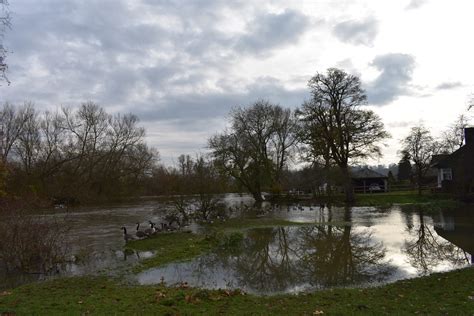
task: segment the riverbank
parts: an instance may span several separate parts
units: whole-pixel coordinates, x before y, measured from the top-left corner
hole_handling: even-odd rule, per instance
[[[430,204],[458,205],[462,203],[450,194],[438,193],[434,194],[429,191],[424,191],[420,196],[417,191],[399,191],[397,192],[371,193],[359,193],[355,195],[355,203],[351,206],[366,206],[389,207],[395,204],[413,204],[415,205]],[[337,194],[330,197],[326,196],[300,196],[296,195],[288,196],[271,197],[269,201],[281,203],[323,204],[329,204],[339,206],[345,206],[345,196],[341,194]]]
[[[175,287],[168,287],[164,284],[153,286],[134,286],[123,284],[116,280],[86,277],[57,279],[53,281],[31,284],[0,293],[0,312],[7,313],[46,315],[119,314],[128,314],[191,315],[197,314],[216,315],[220,314],[231,315],[305,315],[358,314],[362,315],[373,314],[444,314],[471,315],[474,308],[474,285],[468,281],[474,279],[474,267],[460,270],[436,274],[425,277],[400,281],[391,284],[373,288],[325,290],[307,294],[271,296],[264,297],[244,294],[239,291],[217,290],[205,290],[189,288],[185,284]]]

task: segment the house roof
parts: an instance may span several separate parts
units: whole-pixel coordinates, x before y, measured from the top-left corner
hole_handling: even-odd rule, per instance
[[[381,174],[368,168],[364,168],[353,172],[352,174],[352,178],[355,179],[374,178],[387,178],[387,176]]]
[[[470,151],[474,151],[474,144],[466,144],[451,154],[447,155],[434,155],[433,158],[431,162],[431,167],[438,168],[443,168],[452,166],[452,163],[457,160],[457,158],[461,156],[465,153]],[[440,157],[435,160],[436,156],[442,156]]]
[[[449,157],[449,154],[441,154],[437,155],[433,155],[431,160],[430,165],[432,167],[436,166],[437,164],[448,157]]]

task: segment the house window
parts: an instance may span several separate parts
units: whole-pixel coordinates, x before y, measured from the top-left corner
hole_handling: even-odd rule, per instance
[[[442,180],[441,178],[442,182],[444,180],[452,180],[452,170],[449,168],[445,169],[442,169]]]

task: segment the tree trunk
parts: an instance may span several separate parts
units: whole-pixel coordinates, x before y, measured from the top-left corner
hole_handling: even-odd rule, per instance
[[[326,160],[325,158],[324,172],[324,176],[323,178],[326,184],[326,192],[325,192],[328,198],[331,199],[332,197],[332,193],[330,181],[330,161],[328,157]]]
[[[344,182],[345,200],[346,203],[351,204],[355,202],[355,199],[353,185],[348,166],[344,166],[342,167],[341,167],[344,178]]]
[[[421,171],[418,171],[417,178],[418,194],[419,195],[421,196],[422,194],[422,179],[423,177]]]
[[[262,195],[260,191],[255,191],[250,193],[252,194],[252,195],[255,200],[255,204],[261,204],[263,201]]]

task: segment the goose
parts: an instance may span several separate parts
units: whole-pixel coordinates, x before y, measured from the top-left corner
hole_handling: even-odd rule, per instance
[[[137,221],[136,225],[137,223],[136,232],[136,236],[139,238],[149,237],[147,236],[149,235],[144,232],[139,230],[139,227],[140,225]]]
[[[151,235],[156,233],[155,224],[153,222],[149,221],[150,227],[150,228],[145,229],[144,233],[148,235]]]
[[[122,226],[121,228],[123,231],[124,240],[127,242],[129,240],[130,240],[134,239],[132,235],[128,234],[127,235],[127,231],[126,227]]]

